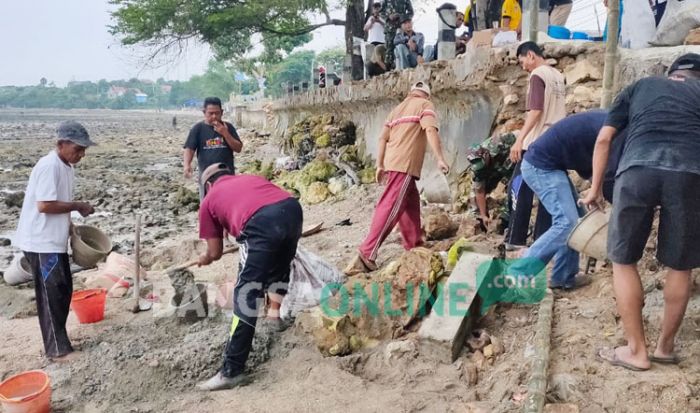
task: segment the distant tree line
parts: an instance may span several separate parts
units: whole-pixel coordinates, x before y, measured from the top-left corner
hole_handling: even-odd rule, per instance
[[[10,86],[0,87],[0,107],[41,108],[84,108],[93,109],[98,108],[121,109],[150,108],[167,108],[180,107],[191,101],[200,101],[209,96],[218,96],[227,101],[231,92],[243,95],[255,93],[259,89],[257,79],[243,77],[239,71],[221,62],[211,61],[205,74],[192,76],[189,81],[167,81],[161,78],[154,82],[134,78],[127,80],[108,81],[103,79],[97,82],[85,81],[70,81],[66,87],[57,87],[45,78],[40,79],[36,86]],[[148,96],[145,103],[138,103],[135,95],[140,91]]]

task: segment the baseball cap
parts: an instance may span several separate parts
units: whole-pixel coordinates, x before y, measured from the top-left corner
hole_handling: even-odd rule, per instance
[[[417,82],[411,86],[411,91],[419,90],[425,93],[429,96],[431,95],[430,87],[427,83],[427,82],[420,81],[418,82]]]
[[[677,70],[688,70],[700,72],[700,54],[693,53],[689,53],[681,56],[676,59],[669,68],[668,73],[670,74]]]
[[[402,15],[400,19],[400,23],[402,24],[407,21],[412,21],[412,18],[408,15]]]
[[[234,173],[226,164],[222,163],[215,163],[206,168],[202,173],[200,179],[200,183],[203,185],[215,176],[219,174],[225,174],[230,175]]]
[[[58,139],[62,140],[66,140],[83,147],[87,147],[97,145],[96,143],[91,140],[87,131],[83,125],[75,121],[64,121],[58,126],[57,131]]]

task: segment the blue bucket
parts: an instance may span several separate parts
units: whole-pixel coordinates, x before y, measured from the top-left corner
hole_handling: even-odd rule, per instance
[[[573,32],[572,35],[572,39],[577,40],[589,40],[589,37],[587,33],[583,32]]]
[[[556,39],[569,39],[571,38],[571,34],[570,30],[565,27],[561,26],[550,25],[548,28],[548,32],[547,33],[549,37]]]

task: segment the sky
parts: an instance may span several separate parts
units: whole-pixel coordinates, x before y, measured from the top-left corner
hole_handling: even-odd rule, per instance
[[[154,80],[161,77],[170,80],[187,80],[193,75],[203,73],[212,54],[206,46],[198,45],[189,46],[184,56],[175,63],[156,68],[146,68],[140,58],[144,51],[125,48],[108,32],[110,6],[107,0],[32,0],[23,2],[4,0],[0,6],[0,85],[35,85],[43,77],[61,87],[71,80],[127,79],[135,77]],[[416,16],[413,28],[424,33],[427,42],[437,38],[437,20],[436,7],[446,0],[413,0]],[[597,25],[594,13],[594,5],[603,26],[605,11],[601,0],[574,0],[574,7],[568,25],[578,29],[596,29]],[[344,45],[344,28],[339,26],[327,26],[314,32],[312,41],[302,48],[318,51]],[[453,1],[460,11],[465,8],[467,0]],[[333,10],[333,17],[344,18],[344,10]]]

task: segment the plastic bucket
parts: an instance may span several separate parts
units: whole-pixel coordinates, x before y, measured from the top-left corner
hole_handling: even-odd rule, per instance
[[[18,254],[14,258],[7,269],[5,271],[3,276],[6,283],[10,285],[17,285],[31,281],[33,277],[29,263],[24,255]]]
[[[104,319],[104,315],[107,289],[89,289],[74,292],[72,296],[70,307],[75,313],[78,319],[81,324],[93,323],[98,322]]]
[[[585,255],[604,261],[607,257],[607,231],[609,214],[596,209],[591,211],[582,218],[574,228],[568,238],[567,244],[573,249]]]
[[[0,401],[5,413],[48,413],[50,409],[51,389],[49,376],[44,372],[40,370],[31,370],[8,378],[0,384]]]
[[[205,318],[208,316],[208,302],[207,287],[205,284],[197,283],[192,286],[181,294],[176,294],[173,298],[171,303],[175,310],[174,314],[180,322],[193,323]]]
[[[109,254],[112,248],[112,243],[109,237],[99,229],[92,226],[83,225],[75,227],[71,238],[71,246],[73,253],[73,258],[74,262],[84,268],[92,268]]]
[[[565,27],[561,26],[550,25],[548,28],[547,35],[555,39],[571,39],[571,34],[570,30]]]

